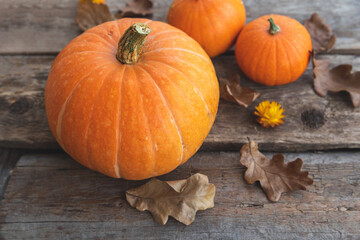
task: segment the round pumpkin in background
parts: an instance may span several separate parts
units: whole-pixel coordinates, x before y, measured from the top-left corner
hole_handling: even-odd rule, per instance
[[[294,19],[285,16],[277,15],[267,15],[250,22],[241,32],[236,42],[235,53],[238,64],[243,72],[251,79],[256,82],[270,86],[275,85],[283,85],[294,81],[300,77],[306,69],[310,58],[310,52],[312,49],[311,38],[304,26]]]
[[[214,57],[224,52],[232,46],[241,29],[244,27],[246,18],[245,8],[241,0],[175,0],[169,10],[167,18],[168,23],[182,30],[197,41],[204,49],[210,57]]]
[[[77,161],[87,167],[112,177],[139,180],[168,173],[185,162],[197,151],[207,135],[214,121],[217,111],[219,96],[218,82],[211,60],[197,42],[181,31],[165,23],[141,19],[121,19],[121,20],[108,22],[88,30],[70,42],[55,59],[48,78],[45,91],[45,103],[48,120],[51,131],[62,148]]]

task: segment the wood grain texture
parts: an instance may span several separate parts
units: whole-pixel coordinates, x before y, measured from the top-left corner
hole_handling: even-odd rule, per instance
[[[258,84],[248,79],[240,73],[242,77],[241,84],[256,90],[261,94],[252,105],[245,109],[234,104],[225,102],[220,105],[216,121],[211,131],[204,144],[203,149],[214,150],[239,150],[243,143],[247,143],[246,136],[259,143],[260,148],[270,151],[290,151],[323,150],[343,148],[359,148],[360,132],[359,123],[352,125],[360,119],[360,108],[353,108],[349,95],[345,92],[336,94],[330,93],[324,98],[318,96],[313,89],[313,77],[311,63],[304,74],[296,81],[290,84],[279,86],[269,87]],[[265,100],[275,101],[281,104],[285,111],[284,124],[273,129],[263,128],[256,122],[254,114],[255,106]],[[220,77],[230,76],[240,71],[233,57],[220,57],[213,60],[217,72]],[[354,64],[354,71],[360,69],[360,57],[354,56],[325,55],[318,58],[330,59],[332,67],[339,64],[346,63]],[[309,117],[312,121],[306,121]]]
[[[53,0],[49,1],[45,0],[0,0],[0,53],[49,53],[58,52],[72,39],[81,33],[74,21],[76,14],[77,1],[73,0]],[[301,22],[310,17],[313,12],[318,12],[332,27],[338,37],[338,41],[333,52],[360,53],[360,10],[360,1],[356,0],[345,0],[341,1],[335,0],[304,0],[300,1],[274,0],[244,0],[247,13],[247,23],[261,16],[271,13],[291,16]],[[166,21],[167,12],[173,0],[154,0],[154,13],[152,17],[155,20]],[[109,7],[114,12],[125,5],[126,0],[107,0]]]
[[[129,181],[113,179],[86,169],[64,155],[28,155],[21,158],[14,171],[0,210],[0,238],[9,239],[170,239],[360,239],[360,224],[360,152],[285,154],[287,161],[300,157],[305,161],[304,169],[310,171],[310,176],[314,178],[314,184],[305,191],[298,191],[284,194],[278,203],[270,203],[258,184],[248,185],[243,180],[244,167],[239,164],[239,153],[208,152],[196,154],[189,162],[175,170],[170,174],[161,177],[162,180],[173,180],[186,178],[195,173],[199,172],[207,175],[216,188],[215,205],[213,209],[198,212],[194,223],[187,227],[171,218],[165,227],[154,222],[149,212],[139,212],[129,206],[125,199],[125,190],[139,186],[147,181]]]
[[[255,83],[243,77],[241,84],[258,90],[262,95],[247,109],[232,103],[221,101],[216,121],[201,150],[237,150],[246,142],[248,137],[260,143],[262,149],[273,151],[296,151],[347,148],[360,148],[360,108],[353,109],[348,93],[330,94],[324,98],[317,96],[313,89],[312,82],[313,77],[310,65],[305,74],[297,81],[291,84],[275,87],[266,87]],[[44,108],[44,88],[49,70],[53,60],[54,56],[0,56],[0,146],[7,147],[30,148],[59,148],[52,135],[47,124],[46,114]],[[285,109],[285,124],[274,129],[267,129],[262,127],[257,123],[253,114],[256,104],[264,100],[275,100],[282,104]],[[213,60],[219,77],[229,77],[239,71],[234,56],[221,56]],[[360,57],[343,55],[326,55],[322,58],[329,58],[333,65],[344,63],[350,63],[354,65],[354,70],[360,70]],[[304,116],[308,111],[308,118],[315,118],[315,122],[307,122]]]
[[[0,146],[17,147],[21,147],[34,146],[34,148],[55,148],[58,146],[55,142],[48,126],[45,112],[44,97],[44,88],[49,70],[54,57],[23,57],[1,56],[0,76],[0,137]]]
[[[23,151],[19,150],[0,148],[0,204],[6,189],[8,181],[12,171],[20,157]]]

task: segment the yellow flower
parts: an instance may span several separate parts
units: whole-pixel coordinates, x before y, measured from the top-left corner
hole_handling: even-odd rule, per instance
[[[257,111],[253,112],[258,116],[257,120],[261,125],[268,128],[269,126],[274,127],[279,125],[285,122],[281,119],[285,117],[283,114],[284,110],[281,106],[281,105],[274,101],[270,103],[269,99],[260,103],[256,108]]]
[[[92,3],[97,4],[106,4],[106,0],[90,0]],[[80,0],[80,2],[84,2],[88,0]]]
[[[92,0],[93,3],[98,4],[106,4],[105,0]]]

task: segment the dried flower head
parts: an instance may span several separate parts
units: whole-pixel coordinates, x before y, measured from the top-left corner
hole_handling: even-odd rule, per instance
[[[261,125],[268,128],[269,127],[274,127],[279,125],[285,122],[281,119],[285,117],[283,114],[284,110],[279,103],[278,103],[274,101],[270,103],[270,102],[271,101],[268,100],[261,102],[256,108],[257,111],[253,112],[258,116],[257,120]]]
[[[106,0],[91,0],[92,3],[97,4],[106,4]],[[88,0],[80,0],[80,2],[84,2]]]

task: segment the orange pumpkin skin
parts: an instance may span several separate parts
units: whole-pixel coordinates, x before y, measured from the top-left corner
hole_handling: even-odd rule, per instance
[[[238,64],[243,72],[251,79],[256,82],[270,86],[275,85],[283,85],[294,81],[300,77],[306,69],[310,58],[310,52],[312,49],[311,39],[309,34],[303,25],[291,18],[279,15],[267,15],[250,22],[241,32],[236,42],[235,53]],[[274,35],[269,34],[270,24],[268,20],[271,16],[276,24],[280,27],[280,32]]]
[[[124,19],[105,23],[88,30],[70,42],[55,59],[48,78],[45,91],[45,103],[49,126],[56,139],[63,149],[77,161],[87,167],[112,177],[139,180],[168,173],[185,162],[198,150],[208,133],[216,116],[219,98],[219,88],[215,71],[210,59],[198,43],[179,30],[165,23],[141,19]],[[122,34],[134,23],[147,23],[153,32],[147,37],[138,62],[132,65],[120,63],[116,57],[118,42]]]
[[[175,0],[169,10],[167,18],[168,23],[182,30],[197,41],[203,47],[210,57],[214,57],[224,52],[231,47],[240,31],[245,26],[246,15],[245,8],[241,0]]]

